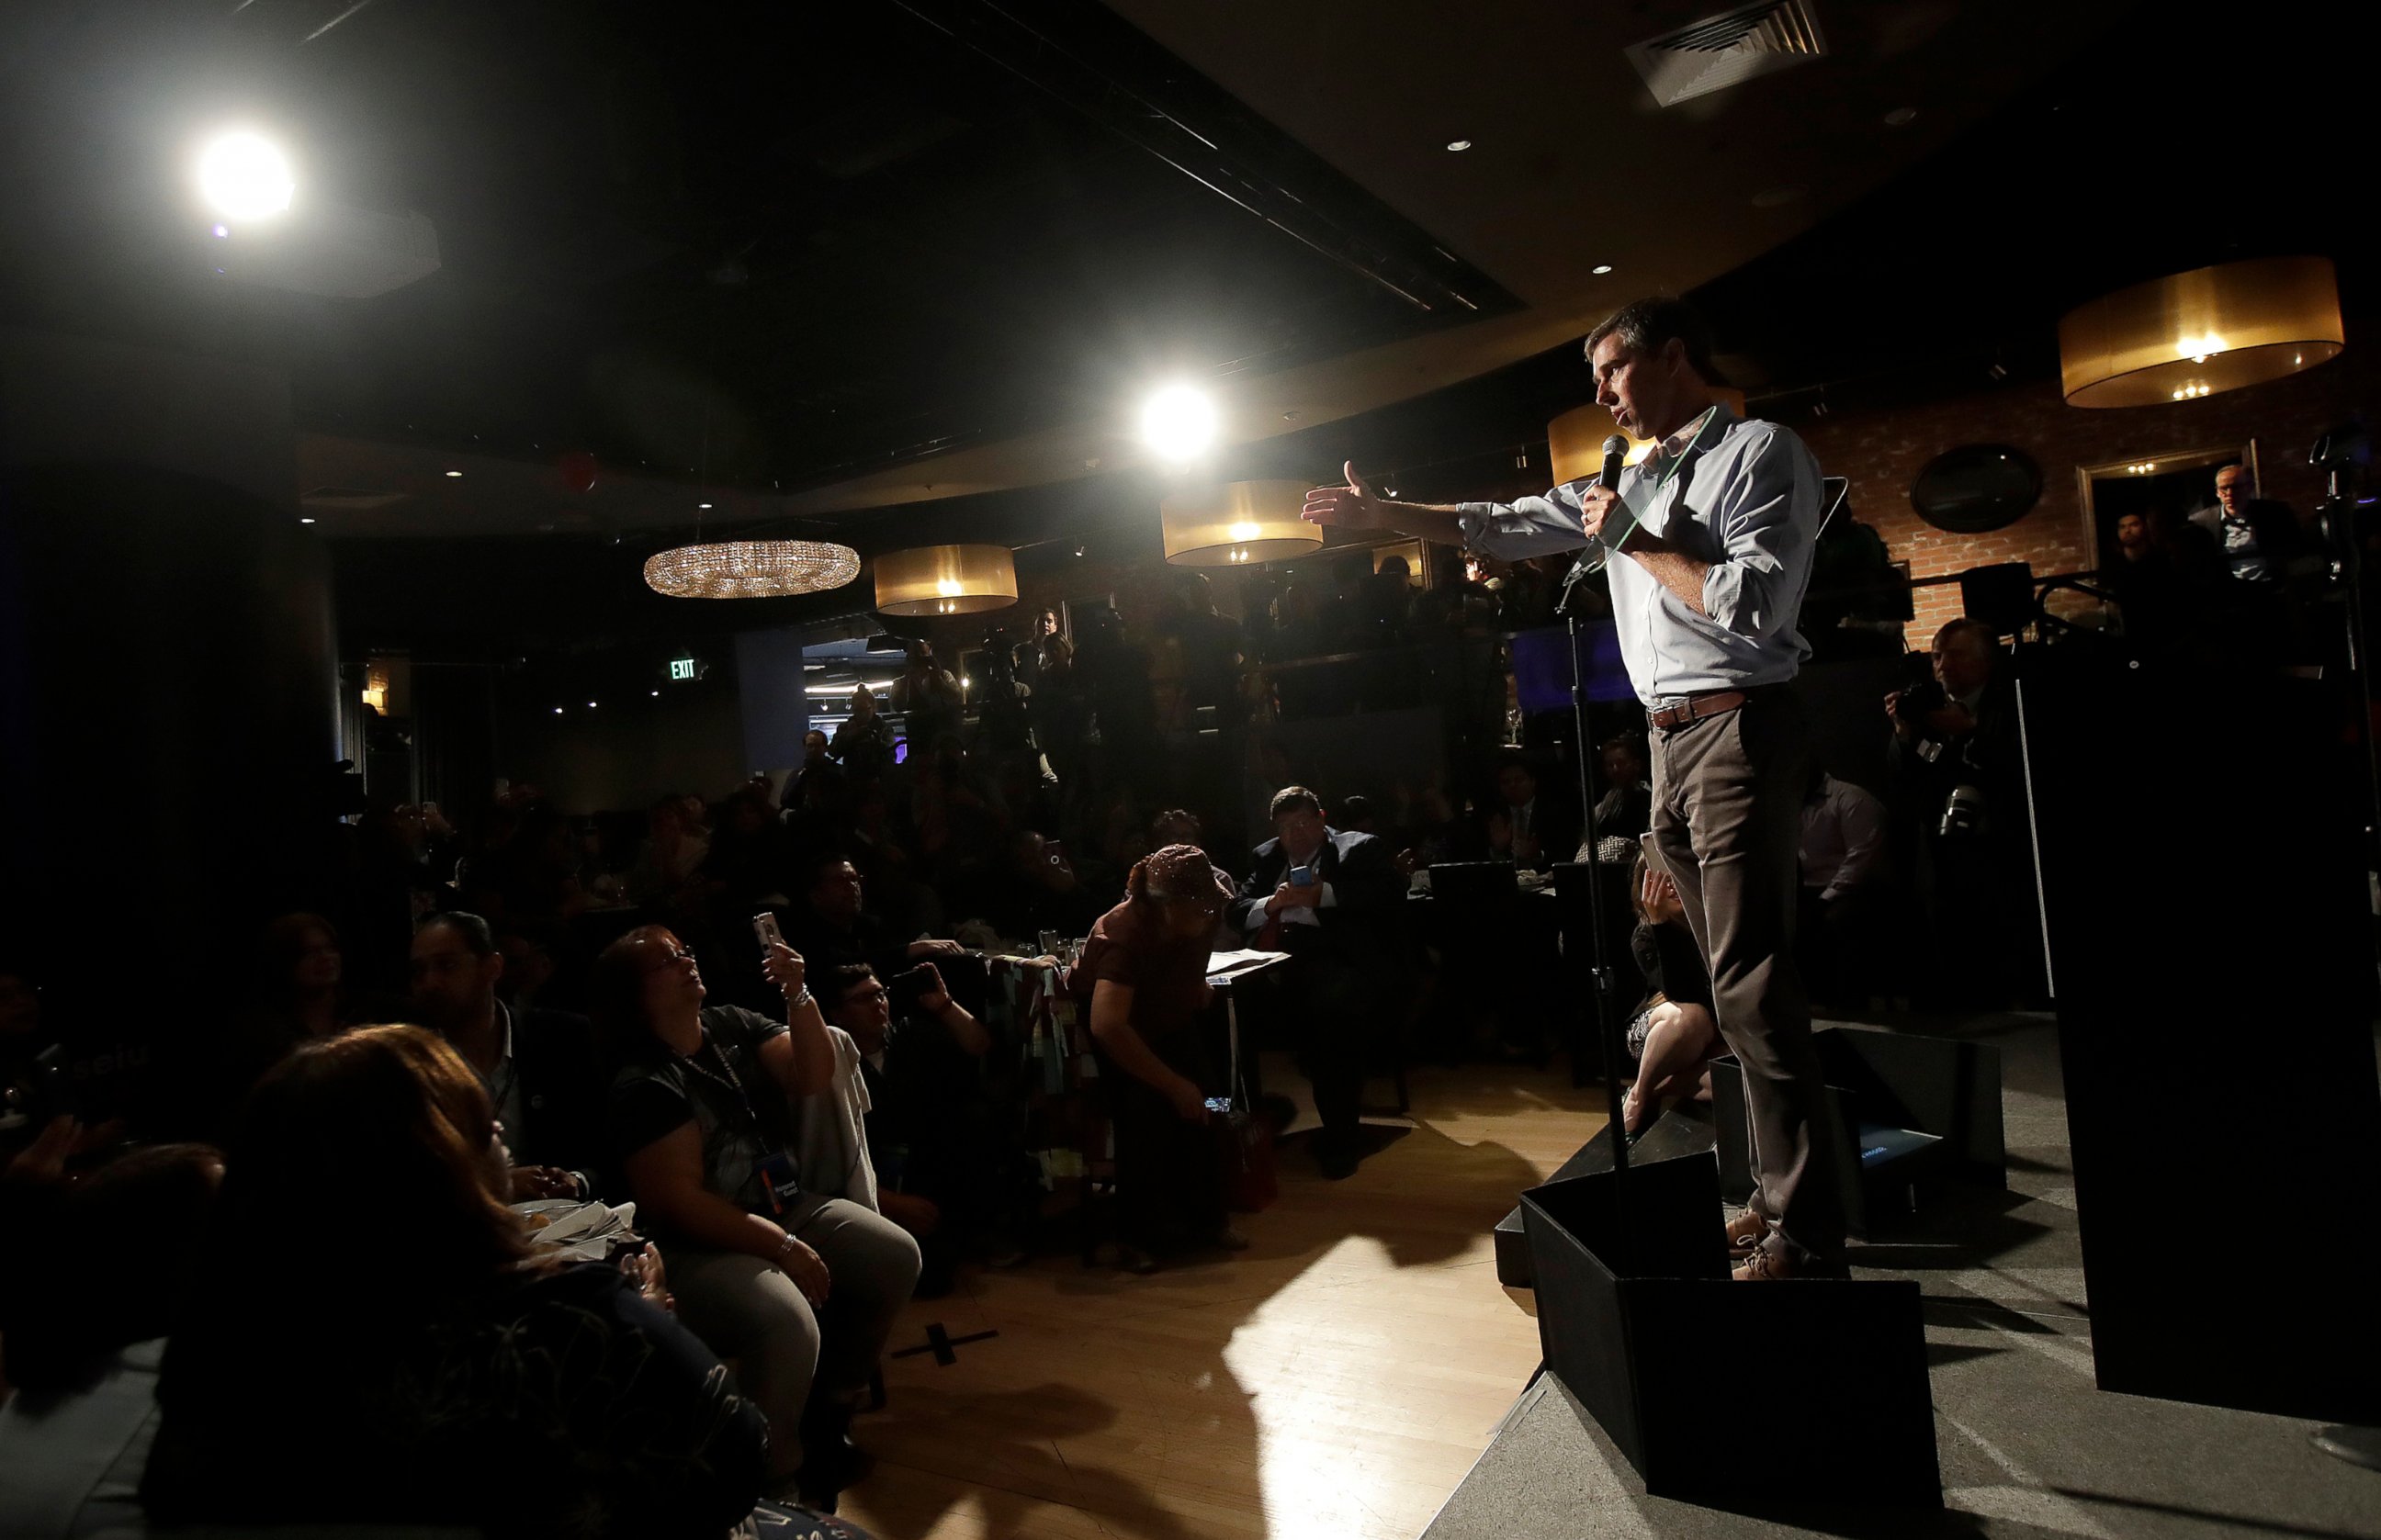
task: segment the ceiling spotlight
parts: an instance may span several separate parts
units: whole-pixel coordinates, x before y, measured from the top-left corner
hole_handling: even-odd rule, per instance
[[[713,507],[713,503],[705,502],[698,503],[698,510],[709,510]]]
[[[446,478],[453,479],[458,479],[461,478],[463,474],[460,470],[449,469],[444,473]]]
[[[657,690],[653,690],[649,693],[653,697],[658,698],[661,693]]]
[[[201,153],[198,164],[199,192],[214,212],[225,220],[238,222],[268,217],[287,211],[292,200],[294,183],[287,159],[275,146],[253,133],[232,133],[214,139]]]
[[[1918,115],[1917,109],[1911,106],[1903,106],[1892,110],[1884,115],[1883,122],[1889,127],[1903,127],[1913,121]]]
[[[560,706],[556,706],[554,709],[554,714],[559,715],[564,714],[565,709]]]
[[[1610,273],[1613,270],[1612,265],[1606,263],[1594,265],[1591,270],[1593,275],[1603,275]]]
[[[1204,393],[1184,384],[1165,387],[1148,400],[1142,412],[1141,426],[1142,440],[1163,459],[1180,461],[1196,458],[1212,445],[1217,432],[1217,413],[1213,400]]]
[[[586,703],[587,709],[596,709],[597,705],[596,701],[591,700]]]
[[[311,525],[316,522],[315,518],[311,516],[305,516],[301,515],[299,522],[304,525]]]
[[[1457,139],[1447,143],[1446,147],[1449,152],[1462,152],[1471,148],[1472,141],[1466,139]]]

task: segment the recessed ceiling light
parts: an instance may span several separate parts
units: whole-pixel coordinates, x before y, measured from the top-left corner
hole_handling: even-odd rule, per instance
[[[592,709],[597,708],[597,701],[591,700],[586,703],[588,709]]]
[[[1287,421],[1297,421],[1300,419],[1301,413],[1294,411],[1287,411],[1282,414],[1283,419]]]
[[[446,477],[452,479],[458,479],[461,478],[463,474],[460,470],[449,469],[445,472]]]
[[[1887,126],[1897,127],[1906,126],[1916,118],[1918,115],[1917,109],[1911,106],[1903,106],[1892,110],[1884,115],[1883,120]]]
[[[554,709],[554,714],[564,714],[565,709],[560,706],[556,706]]]
[[[302,524],[307,525],[311,525],[316,522],[315,518],[309,516],[301,516],[299,521]]]
[[[1462,152],[1471,148],[1472,141],[1466,139],[1457,139],[1447,143],[1446,147],[1449,152]]]
[[[698,504],[699,510],[708,510],[713,507],[713,503],[706,502]]]
[[[653,690],[650,692],[652,697],[657,698],[661,693],[657,690]]]
[[[1607,263],[1594,265],[1591,271],[1593,275],[1603,275],[1610,273],[1613,270],[1612,265]]]

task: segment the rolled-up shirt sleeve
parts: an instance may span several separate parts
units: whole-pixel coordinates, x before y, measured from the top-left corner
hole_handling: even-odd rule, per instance
[[[1808,581],[1818,517],[1819,479],[1815,464],[1792,443],[1773,437],[1747,456],[1740,475],[1733,479],[1712,520],[1720,538],[1721,554],[1710,565],[1703,589],[1703,608],[1710,620],[1741,636],[1766,639],[1794,624]]]
[[[1575,487],[1586,483],[1575,483],[1554,489],[1544,496],[1522,498],[1512,503],[1471,503],[1456,504],[1466,550],[1508,561],[1517,561],[1545,554],[1581,549],[1587,544]]]

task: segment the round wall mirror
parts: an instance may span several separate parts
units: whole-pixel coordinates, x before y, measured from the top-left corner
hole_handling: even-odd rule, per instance
[[[2024,452],[2005,444],[1976,444],[1956,448],[1935,457],[1923,468],[1911,490],[1911,498],[1917,514],[1930,526],[1951,533],[1974,534],[1999,529],[2014,523],[2035,504],[2042,491],[2041,468]]]

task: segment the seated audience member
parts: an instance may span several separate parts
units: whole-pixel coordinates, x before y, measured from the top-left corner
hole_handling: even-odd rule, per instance
[[[344,986],[344,960],[338,930],[324,916],[308,913],[291,913],[269,921],[260,936],[250,992],[230,1019],[228,1050],[211,1078],[218,1107],[212,1128],[229,1117],[241,1095],[275,1063],[299,1045],[330,1037],[385,1011],[369,1012],[351,1000]]]
[[[1484,853],[1480,834],[1458,811],[1452,799],[1444,788],[1433,783],[1425,787],[1415,801],[1410,844],[1398,853],[1395,864],[1399,873],[1410,878],[1414,871],[1435,865],[1479,859]]]
[[[719,1354],[738,1360],[738,1380],[769,1418],[771,1479],[824,1505],[857,1473],[860,1455],[848,1437],[849,1420],[867,1388],[896,1315],[916,1284],[921,1264],[917,1244],[895,1224],[857,1202],[824,1195],[790,1147],[795,1108],[835,1084],[838,1054],[805,978],[805,961],[783,944],[771,949],[763,971],[786,996],[787,1023],[734,1007],[709,1007],[696,962],[665,928],[641,927],[601,953],[593,978],[597,1021],[626,1060],[611,1088],[610,1128],[642,1227],[668,1245],[672,1282],[686,1323]]]
[[[206,1230],[223,1168],[219,1151],[198,1143],[128,1146],[91,1170],[68,1176],[67,1161],[108,1142],[107,1129],[85,1129],[73,1117],[54,1117],[0,1175],[0,1232],[8,1238],[7,1262],[0,1267],[0,1398],[12,1387],[33,1392],[67,1392],[86,1385],[124,1346],[167,1335]]]
[[[641,1255],[630,1266],[566,1265],[534,1251],[519,1217],[505,1206],[507,1180],[492,1104],[468,1064],[436,1035],[409,1026],[371,1026],[300,1048],[261,1083],[234,1132],[208,1245],[165,1359],[157,1394],[163,1416],[141,1491],[156,1522],[454,1524],[500,1535],[718,1536],[750,1511],[762,1487],[765,1437],[761,1416],[736,1393],[716,1358],[667,1314],[659,1269]]]
[[[1186,808],[1162,809],[1152,818],[1149,830],[1150,849],[1158,849],[1169,844],[1186,844],[1203,849],[1203,827],[1198,817]]]
[[[1387,844],[1374,835],[1329,829],[1315,794],[1300,785],[1277,792],[1269,806],[1276,836],[1255,849],[1252,875],[1242,883],[1230,911],[1235,924],[1258,949],[1288,951],[1295,957],[1281,989],[1323,1125],[1314,1149],[1323,1173],[1335,1181],[1353,1173],[1361,1154],[1361,1089],[1367,1048],[1399,1028],[1393,1008],[1398,959],[1392,926],[1404,888]]]
[[[1671,878],[1651,867],[1641,855],[1634,872],[1633,901],[1640,918],[1630,940],[1631,953],[1648,991],[1631,1016],[1623,1037],[1627,1050],[1639,1066],[1637,1077],[1624,1096],[1624,1126],[1633,1139],[1660,1116],[1663,1101],[1707,1098],[1709,1061],[1724,1050],[1716,1027],[1709,974],[1685,920],[1684,910]]]
[[[513,1198],[590,1197],[604,1158],[603,1118],[605,1089],[588,1020],[573,1013],[543,1009],[516,1009],[498,997],[507,964],[485,918],[453,910],[426,917],[416,929],[411,946],[412,1005],[418,1020],[452,1044],[477,1074],[494,1104],[509,1159]]]
[[[905,969],[913,961],[960,956],[964,950],[955,941],[922,937],[906,941],[889,934],[879,918],[862,908],[862,882],[857,867],[848,858],[831,855],[816,863],[801,901],[787,920],[788,940],[811,965],[823,969],[865,962],[885,977]]]
[[[1626,734],[1607,739],[1598,752],[1607,789],[1596,804],[1594,825],[1598,840],[1623,840],[1632,844],[1651,828],[1652,795],[1646,750],[1641,740]],[[1625,861],[1625,855],[1610,858]]]
[[[1229,891],[1203,852],[1174,844],[1136,862],[1128,878],[1128,898],[1097,921],[1068,984],[1087,1013],[1114,1134],[1122,1266],[1133,1272],[1154,1271],[1162,1256],[1188,1243],[1239,1248],[1247,1243],[1227,1221],[1225,1194],[1205,1101],[1217,1085],[1195,1017],[1214,997],[1205,976],[1211,940]]]
[[[531,1011],[549,991],[559,993],[555,982],[562,968],[558,955],[566,932],[540,923],[518,923],[495,932],[497,950],[505,964],[496,983],[498,998],[515,1012]]]
[[[829,1023],[854,1042],[864,1096],[866,1149],[876,1178],[877,1208],[917,1239],[924,1259],[918,1297],[935,1297],[948,1291],[964,1250],[995,1218],[1007,1156],[988,1120],[979,1065],[994,1041],[986,1028],[953,1000],[932,964],[923,964],[890,983],[907,997],[900,1000],[866,964],[841,966],[820,976],[816,986]]]
[[[1542,795],[1540,781],[1531,761],[1520,754],[1508,755],[1499,765],[1497,782],[1500,800],[1485,818],[1489,859],[1508,861],[1522,868],[1543,871],[1576,852],[1581,835],[1579,814],[1554,795]]]
[[[1799,855],[1801,886],[1797,950],[1813,999],[1831,1005],[1862,1006],[1869,996],[1873,956],[1883,948],[1890,905],[1886,810],[1880,800],[1862,787],[1838,779],[1814,766],[1802,810]]]

